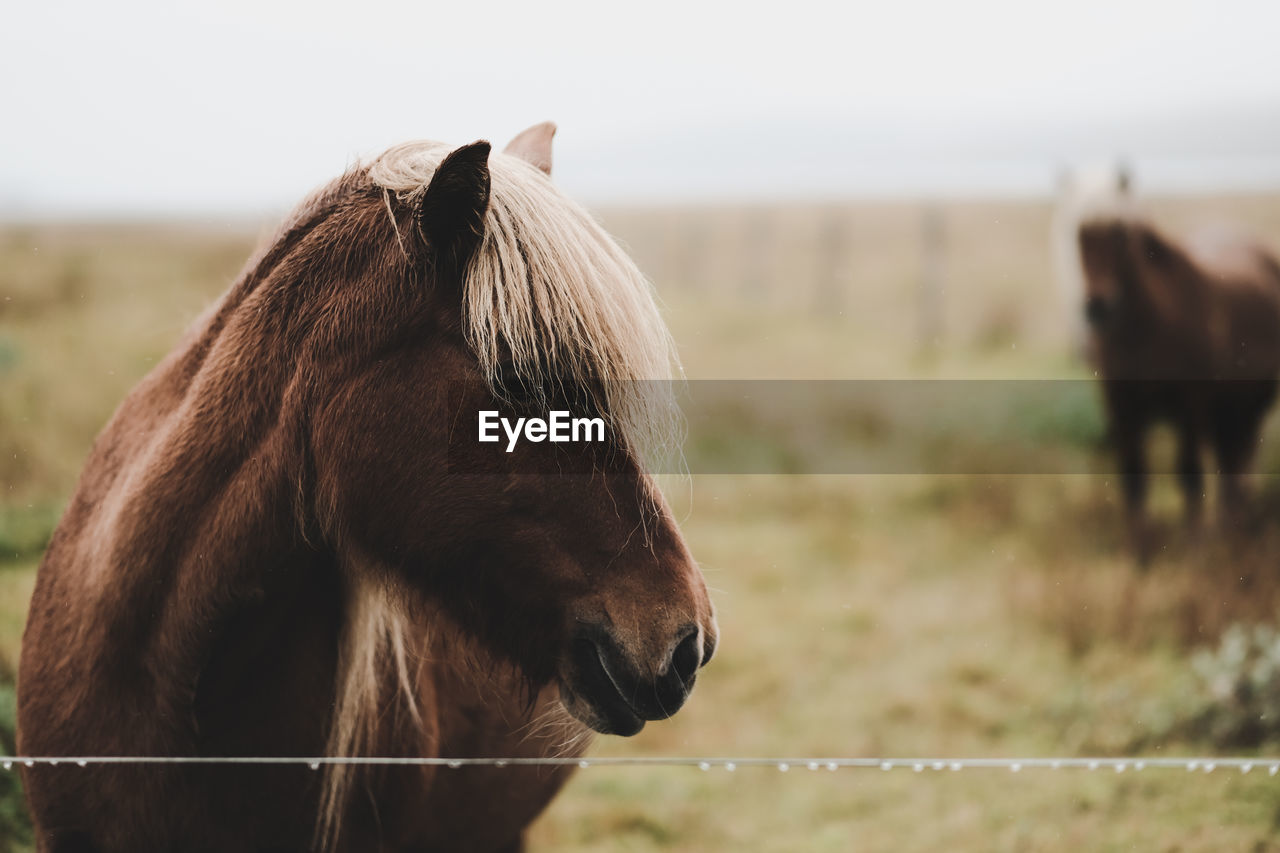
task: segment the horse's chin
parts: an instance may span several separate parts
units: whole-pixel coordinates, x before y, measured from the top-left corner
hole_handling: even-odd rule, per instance
[[[567,713],[576,720],[597,733],[630,737],[638,733],[644,728],[645,720],[638,716],[621,701],[611,701],[607,698],[599,703],[592,701],[580,692],[575,692],[570,685],[563,681],[560,684],[560,700]]]

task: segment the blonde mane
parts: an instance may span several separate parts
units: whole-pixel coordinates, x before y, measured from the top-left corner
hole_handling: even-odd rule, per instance
[[[491,186],[482,239],[464,274],[463,313],[465,335],[490,386],[500,394],[500,380],[509,374],[540,387],[553,383],[571,383],[591,393],[596,410],[606,418],[620,443],[640,461],[658,465],[677,457],[683,436],[671,380],[682,375],[672,340],[661,317],[650,284],[627,255],[587,211],[563,195],[539,169],[516,157],[494,153],[488,158]],[[354,756],[375,747],[376,726],[383,717],[388,679],[396,685],[389,700],[420,724],[414,692],[417,669],[409,660],[424,651],[415,646],[402,601],[363,567],[351,565],[336,681],[337,694],[327,749],[330,757]],[[412,142],[389,149],[366,166],[368,178],[384,191],[389,212],[392,196],[405,205],[419,202],[435,171],[451,148],[438,142]],[[337,843],[352,778],[350,766],[327,765],[317,829],[317,845],[325,850]]]
[[[345,603],[337,673],[335,706],[325,753],[332,758],[366,754],[376,747],[377,724],[381,721],[388,668],[395,677],[390,699],[394,710],[407,712],[410,724],[422,725],[416,698],[417,669],[410,671],[410,656],[420,658],[421,651],[410,648],[412,637],[405,610],[395,591],[363,565],[349,566],[344,588]],[[326,765],[316,838],[320,850],[329,849],[338,841],[353,768],[340,764]]]

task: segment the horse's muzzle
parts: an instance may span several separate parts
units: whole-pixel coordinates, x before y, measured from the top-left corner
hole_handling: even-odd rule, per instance
[[[605,629],[592,627],[580,631],[570,644],[566,707],[584,723],[601,733],[628,736],[638,733],[647,721],[665,719],[681,708],[693,687],[698,668],[710,659],[714,644],[708,641],[704,647],[700,630],[695,626],[687,626],[677,637],[664,661],[654,668],[659,673],[656,678],[641,676],[642,667],[633,662],[620,643]],[[590,708],[579,707],[584,701]]]

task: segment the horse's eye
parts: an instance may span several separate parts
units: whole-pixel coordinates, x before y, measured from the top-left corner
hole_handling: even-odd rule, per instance
[[[548,399],[546,387],[541,382],[506,371],[496,376],[493,382],[495,395],[503,402],[521,409],[540,407],[545,405]]]
[[[524,413],[532,415],[556,409],[564,409],[578,416],[593,416],[598,414],[596,400],[585,384],[554,376],[531,377],[518,375],[512,370],[500,371],[493,381],[493,391],[500,402]]]

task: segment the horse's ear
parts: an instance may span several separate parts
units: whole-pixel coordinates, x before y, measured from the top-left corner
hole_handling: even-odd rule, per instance
[[[553,122],[548,121],[533,126],[521,132],[504,148],[504,153],[520,158],[533,165],[550,177],[552,166],[552,141],[557,128]]]
[[[488,141],[479,141],[455,150],[445,157],[435,172],[422,197],[416,215],[419,230],[438,261],[452,266],[454,270],[461,271],[480,242],[484,229],[484,218],[490,196],[490,175],[487,162],[492,147]]]

